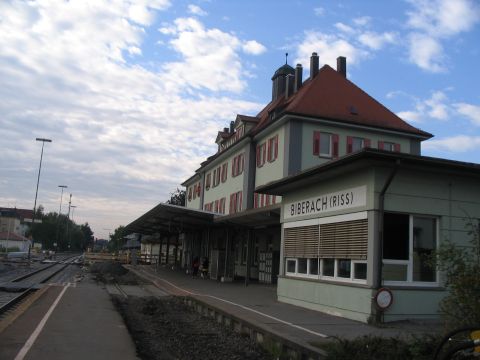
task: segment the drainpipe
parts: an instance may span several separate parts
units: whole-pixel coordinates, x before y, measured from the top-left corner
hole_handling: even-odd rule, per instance
[[[378,290],[382,287],[383,249],[384,232],[383,230],[384,216],[385,194],[394,178],[399,168],[401,163],[400,159],[397,159],[394,166],[385,183],[379,195],[379,219],[378,223],[379,233],[379,240],[377,264],[377,275],[376,280],[374,284],[374,288]],[[382,318],[383,312],[377,309],[376,314],[376,323],[381,322]]]

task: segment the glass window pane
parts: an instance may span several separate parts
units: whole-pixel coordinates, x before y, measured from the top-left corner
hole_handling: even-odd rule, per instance
[[[319,261],[316,257],[315,259],[309,259],[309,265],[310,263],[309,270],[309,274],[314,275],[318,275],[319,273]]]
[[[364,140],[365,139],[361,138],[354,137],[352,140],[352,151],[354,152],[360,150],[364,147]]]
[[[383,253],[383,259],[408,260],[409,258],[409,215],[400,214],[384,213],[384,230]]]
[[[367,264],[365,263],[355,263],[354,266],[354,278],[357,279],[366,280],[367,276]]]
[[[320,136],[320,154],[330,156],[331,154],[331,134],[321,133]]]
[[[334,276],[334,264],[335,260],[333,259],[323,259],[323,271],[322,275],[325,276]]]
[[[350,278],[351,276],[351,260],[349,259],[339,259],[338,262],[338,268],[337,273],[338,277],[346,278]]]
[[[303,274],[307,274],[307,259],[305,258],[301,258],[297,259],[298,268],[297,272]]]
[[[429,257],[431,257],[436,247],[436,220],[431,218],[415,217],[413,219],[413,281],[417,281],[436,282],[436,272],[434,268],[428,264]]]
[[[408,266],[406,265],[390,264],[384,264],[383,267],[383,280],[392,281],[407,281],[407,270]]]
[[[392,151],[393,153],[394,149],[394,143],[386,142],[384,142],[384,145],[383,149],[388,151]]]
[[[294,260],[287,260],[287,267],[286,265],[287,270],[285,270],[289,273],[295,273],[296,269],[296,261]]]

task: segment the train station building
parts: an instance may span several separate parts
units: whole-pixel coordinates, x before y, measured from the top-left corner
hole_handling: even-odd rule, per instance
[[[467,218],[480,218],[480,165],[421,156],[421,142],[434,136],[408,124],[347,79],[346,58],[338,57],[336,70],[327,65],[319,68],[319,58],[314,52],[310,59],[310,76],[303,82],[303,66],[282,65],[272,76],[272,101],[255,116],[239,115],[216,136],[217,152],[205,160],[190,178],[182,184],[186,189],[186,207],[160,204],[128,225],[126,231],[142,241],[142,252],[159,256],[160,263],[190,269],[193,259],[209,258],[209,278],[221,281],[237,281],[275,284],[279,301],[285,302],[364,322],[409,319],[433,319],[438,317],[438,303],[445,294],[441,273],[428,266],[427,259],[444,239],[450,239],[460,246],[467,244],[469,237],[465,224]]]

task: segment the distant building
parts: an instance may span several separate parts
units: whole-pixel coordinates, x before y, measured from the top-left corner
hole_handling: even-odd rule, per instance
[[[406,123],[346,78],[346,58],[338,57],[336,70],[327,65],[319,69],[317,55],[313,52],[310,62],[310,77],[302,82],[303,66],[282,65],[272,76],[272,101],[255,116],[240,115],[216,136],[217,152],[205,160],[191,177],[182,184],[186,189],[186,208],[161,203],[126,227],[126,233],[136,233],[156,247],[145,245],[141,248],[161,254],[161,262],[189,268],[194,257],[209,257],[211,278],[227,281],[238,279],[277,284],[278,300],[362,321],[387,321],[416,318],[430,319],[438,317],[438,303],[445,294],[442,274],[428,267],[425,259],[447,237],[461,244],[467,240],[463,219],[467,216],[480,219],[480,165],[421,156],[421,142],[434,136]]]

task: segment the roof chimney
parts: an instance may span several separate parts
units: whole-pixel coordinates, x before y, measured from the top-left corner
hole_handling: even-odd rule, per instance
[[[286,78],[286,86],[285,95],[285,99],[287,99],[293,94],[294,90],[294,81],[295,76],[291,74],[288,74]]]
[[[301,88],[302,84],[303,68],[301,64],[297,64],[295,70],[294,90],[294,94],[295,93]]]
[[[346,57],[340,56],[338,57],[337,58],[337,72],[344,76],[346,79]]]
[[[230,124],[230,133],[233,133],[234,131],[234,126],[235,122],[233,121],[231,121]]]
[[[229,128],[227,127],[226,126],[223,130],[224,133],[229,133]]]
[[[315,77],[319,70],[319,58],[316,52],[313,52],[310,59],[310,79],[312,79]]]

